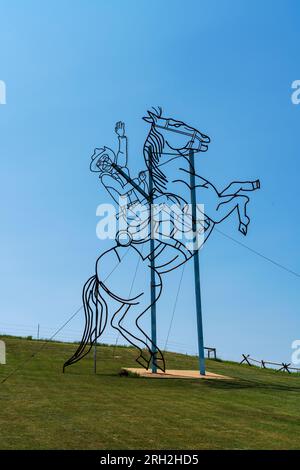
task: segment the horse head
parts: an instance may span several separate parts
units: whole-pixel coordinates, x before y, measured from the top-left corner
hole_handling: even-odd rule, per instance
[[[198,130],[188,125],[182,121],[176,120],[175,119],[162,117],[162,110],[160,107],[159,110],[154,112],[148,110],[148,115],[142,119],[151,124],[151,131],[152,133],[156,131],[162,136],[164,143],[168,149],[166,152],[177,152],[185,155],[189,150],[194,150],[194,152],[206,152],[208,148],[208,144],[210,143],[210,138]]]

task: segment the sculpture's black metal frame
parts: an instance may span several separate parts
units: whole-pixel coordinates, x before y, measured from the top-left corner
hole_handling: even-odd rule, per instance
[[[161,108],[150,111],[143,119],[152,125],[144,145],[144,157],[146,168],[140,173],[138,178],[131,178],[127,163],[127,142],[124,123],[118,122],[115,129],[119,139],[119,147],[118,158],[109,148],[96,149],[92,157],[91,170],[99,173],[101,181],[112,197],[125,195],[129,197],[128,209],[133,209],[137,203],[145,202],[150,209],[147,224],[150,230],[146,238],[140,240],[134,239],[129,225],[124,241],[124,234],[117,233],[115,246],[101,255],[96,262],[96,273],[84,284],[82,296],[85,315],[85,327],[82,339],[76,351],[64,364],[64,368],[77,362],[87,355],[105,329],[108,321],[110,299],[118,302],[118,307],[111,317],[111,325],[131,344],[140,351],[136,361],[147,369],[152,365],[152,372],[156,372],[158,368],[165,372],[165,360],[162,352],[157,345],[156,330],[156,304],[162,290],[162,276],[178,267],[190,259],[194,258],[195,290],[197,317],[200,373],[205,375],[204,351],[200,286],[199,252],[198,235],[202,234],[204,244],[216,226],[236,211],[239,222],[239,231],[246,236],[250,220],[247,214],[248,193],[260,188],[260,180],[246,181],[234,181],[220,192],[213,184],[196,173],[194,156],[197,152],[207,152],[210,139],[207,135],[181,121],[163,117]],[[113,289],[99,274],[99,259],[103,264],[105,257],[110,260],[114,257],[114,270],[124,265],[124,258],[128,251],[142,263],[144,269],[149,269],[151,280],[151,304],[143,305],[145,292],[139,292],[134,295],[134,284],[128,297],[121,296],[117,287]],[[153,223],[152,204],[163,199],[171,202],[188,203],[192,205],[191,227],[194,238],[194,248],[187,249],[171,232],[168,240],[155,242],[156,236],[161,230],[160,224]],[[202,220],[199,225],[196,196],[200,190],[200,195],[207,190],[215,197],[214,206],[207,214],[205,205]],[[151,308],[151,337],[141,328],[139,321],[142,315]],[[123,325],[128,314],[138,306],[134,325],[135,331],[130,330]],[[175,163],[179,178],[169,177],[167,168]],[[163,265],[160,260],[161,256],[169,251],[173,254]],[[146,254],[142,253],[143,246],[149,243],[150,247]],[[187,188],[184,198],[180,192]],[[121,158],[123,165],[118,164]]]

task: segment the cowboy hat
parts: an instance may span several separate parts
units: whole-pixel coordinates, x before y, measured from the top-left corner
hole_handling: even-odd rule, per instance
[[[95,148],[94,152],[91,158],[92,160],[90,164],[90,170],[94,172],[109,171],[111,167],[111,163],[115,160],[116,156],[112,149],[108,148],[109,147],[106,147],[102,148]]]

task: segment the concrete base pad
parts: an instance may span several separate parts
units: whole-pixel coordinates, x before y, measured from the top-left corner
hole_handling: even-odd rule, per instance
[[[199,371],[193,370],[166,370],[165,373],[160,370],[157,371],[157,373],[153,373],[149,370],[138,368],[123,368],[124,371],[130,372],[138,375],[142,377],[151,378],[169,378],[192,379],[202,379],[233,380],[230,377],[209,372],[206,372],[206,375],[200,375]]]

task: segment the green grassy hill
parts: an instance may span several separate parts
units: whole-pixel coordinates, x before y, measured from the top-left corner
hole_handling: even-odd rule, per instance
[[[117,357],[113,358],[113,347],[103,346],[98,349],[98,373],[94,376],[92,355],[67,370],[66,374],[62,375],[62,363],[74,352],[75,345],[50,342],[38,355],[24,365],[4,383],[0,385],[0,449],[300,449],[300,374],[290,375],[227,362],[207,361],[207,370],[233,377],[235,381],[215,380],[149,379],[133,377],[119,377],[122,366],[135,367],[136,352],[130,348],[120,347],[115,350]],[[8,365],[0,367],[0,380],[40,348],[41,342],[12,338],[2,338],[6,340]],[[197,358],[173,353],[166,353],[168,369],[197,369]]]

